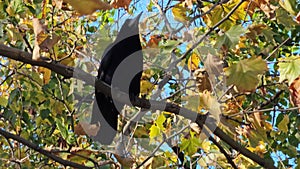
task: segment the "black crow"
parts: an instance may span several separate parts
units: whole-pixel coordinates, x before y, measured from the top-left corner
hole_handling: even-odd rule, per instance
[[[121,91],[126,92],[129,96],[131,101],[140,94],[140,80],[142,75],[143,63],[142,49],[139,36],[139,29],[138,25],[141,14],[138,15],[138,16],[132,19],[127,19],[123,25],[115,40],[112,44],[108,46],[104,52],[100,65],[97,78],[101,80],[115,88],[119,89]],[[96,99],[93,106],[91,124],[100,124],[100,129],[94,139],[102,144],[111,144],[117,132],[118,121],[118,117],[119,111],[123,109],[124,104],[116,101],[110,97],[106,96],[96,89],[95,91]]]

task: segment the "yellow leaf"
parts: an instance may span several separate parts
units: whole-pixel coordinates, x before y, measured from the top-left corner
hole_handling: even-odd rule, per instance
[[[258,153],[262,153],[262,154],[266,152],[267,150],[266,149],[266,145],[263,141],[259,141],[259,145],[257,147],[256,145],[255,151]]]
[[[6,107],[8,102],[7,98],[6,98],[3,96],[1,96],[0,99],[0,106]]]
[[[209,152],[210,150],[211,143],[209,141],[205,140],[203,140],[203,143],[202,141],[201,146],[204,152]]]
[[[278,129],[284,132],[285,133],[289,132],[288,131],[289,118],[288,115],[284,115],[284,117],[278,125]]]
[[[150,82],[147,80],[141,80],[140,84],[141,82],[141,87],[140,91],[141,95],[146,95],[150,93],[154,88],[154,85]]]
[[[205,22],[208,26],[212,26],[216,24],[217,23],[229,13],[239,2],[239,0],[231,0],[227,3],[221,5],[223,6],[218,6],[212,10],[209,14],[205,15],[203,18]],[[247,13],[246,12],[244,2],[242,5],[238,7],[238,8],[229,18],[229,20],[227,20],[220,25],[219,27],[224,30],[228,30],[234,25],[236,25],[236,22],[239,20],[243,20],[245,17]],[[207,6],[203,8],[204,12],[206,12],[209,10],[211,10],[211,6]]]
[[[189,70],[193,71],[197,69],[198,69],[200,61],[200,60],[197,54],[195,53],[194,53],[189,57],[188,62],[188,66]]]
[[[149,136],[151,140],[152,139],[160,135],[160,131],[159,126],[158,128],[155,124],[151,126],[149,130],[150,130]]]
[[[163,125],[163,124],[166,120],[166,118],[162,112],[157,118],[155,122],[157,124],[157,128],[158,126],[160,130],[164,130],[165,129]]]
[[[184,7],[183,4],[180,3],[176,5],[172,8],[172,13],[174,17],[175,20],[183,23],[187,23],[189,21],[189,17],[188,19],[186,12],[187,14],[187,8]]]

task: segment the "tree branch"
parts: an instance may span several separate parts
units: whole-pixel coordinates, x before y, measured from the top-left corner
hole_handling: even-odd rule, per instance
[[[197,113],[182,107],[178,105],[161,101],[149,100],[144,99],[136,97],[132,103],[131,102],[128,95],[113,88],[113,89],[107,84],[100,80],[95,81],[95,77],[79,69],[74,68],[66,66],[56,62],[50,61],[35,61],[31,59],[31,54],[23,51],[0,44],[0,55],[35,66],[41,66],[49,69],[67,78],[71,78],[72,77],[84,81],[87,85],[91,85],[96,87],[100,91],[107,96],[111,96],[111,90],[115,90],[118,95],[116,100],[129,105],[133,104],[135,106],[151,110],[158,110],[170,112],[179,115],[196,122],[200,127],[204,125],[205,119],[208,117],[205,115],[201,115]],[[216,135],[222,140],[236,150],[240,152],[247,157],[251,159],[263,167],[272,169],[276,168],[270,161],[266,161],[250,151],[235,141],[231,138],[218,127],[212,132]]]
[[[32,143],[25,139],[16,135],[10,133],[0,128],[0,134],[6,138],[9,138],[17,141],[27,146],[44,155],[65,166],[68,166],[80,169],[91,169],[91,167],[87,167],[67,160],[65,160],[59,157],[54,155],[48,151],[43,149],[37,145]]]
[[[223,153],[223,154],[226,158],[229,164],[231,164],[231,165],[234,169],[238,169],[238,168],[232,160],[231,156],[227,153],[223,147],[212,137],[209,139],[219,148],[221,153]]]

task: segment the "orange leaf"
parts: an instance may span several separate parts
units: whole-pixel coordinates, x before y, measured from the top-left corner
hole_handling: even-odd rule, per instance
[[[50,80],[51,76],[51,70],[46,68],[40,67],[38,68],[38,72],[39,72],[43,74],[43,80],[44,84],[48,84]]]
[[[114,1],[110,1],[112,2],[110,3],[113,7],[117,9],[122,7],[126,10],[128,10],[128,8],[131,2],[131,0],[112,0]]]
[[[147,44],[147,47],[152,48],[157,48],[159,43],[161,39],[161,36],[159,35],[151,35],[149,40]]]
[[[296,106],[300,107],[300,76],[299,77],[295,79],[289,87],[290,93],[290,97],[291,103],[295,106]],[[300,108],[298,109],[300,112]]]

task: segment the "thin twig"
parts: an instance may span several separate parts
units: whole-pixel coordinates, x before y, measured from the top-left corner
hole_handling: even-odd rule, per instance
[[[290,40],[290,37],[289,37],[284,41],[271,52],[267,58],[265,58],[266,61],[280,48],[288,41]]]
[[[167,138],[164,139],[152,152],[141,164],[137,166],[137,169],[143,166],[147,161],[151,159],[163,144],[174,137],[180,134],[185,130],[191,126],[188,125],[184,127],[180,130]]]

